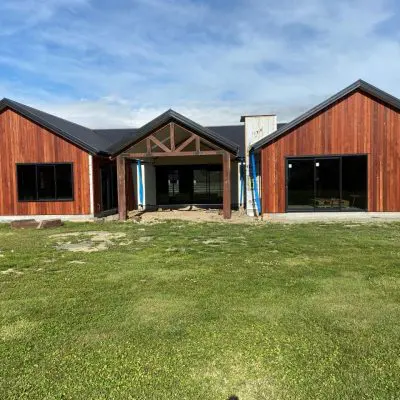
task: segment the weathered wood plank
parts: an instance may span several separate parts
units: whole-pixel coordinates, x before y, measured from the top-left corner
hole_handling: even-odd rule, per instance
[[[126,160],[124,156],[120,155],[117,158],[117,170],[118,192],[118,211],[120,220],[127,220],[127,213],[126,190]]]
[[[149,138],[153,143],[166,152],[170,152],[171,150],[160,141],[153,135],[150,135]]]
[[[161,152],[157,152],[149,154],[145,153],[123,153],[122,155],[127,158],[134,159],[154,158],[161,157],[171,157],[194,156],[208,156],[223,155],[225,151],[221,150],[210,150],[208,151],[201,151],[198,153],[195,151],[191,151],[171,152],[167,153]]]
[[[182,143],[176,149],[175,153],[181,152],[184,148],[185,148],[192,142],[196,139],[196,135],[194,134],[191,135],[191,136]]]
[[[230,155],[228,152],[224,152],[222,157],[223,159],[223,215],[225,219],[231,219],[231,164]]]
[[[171,151],[174,152],[175,150],[175,124],[171,122],[169,126],[170,126],[170,143]]]

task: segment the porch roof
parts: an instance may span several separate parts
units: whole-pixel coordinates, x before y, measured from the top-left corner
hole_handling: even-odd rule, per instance
[[[209,128],[204,127],[197,123],[171,109],[170,109],[135,131],[131,136],[124,138],[109,149],[110,153],[117,155],[121,153],[128,148],[139,142],[149,135],[154,131],[170,122],[174,122],[182,126],[226,150],[237,157],[239,150],[239,145],[231,140],[221,135]]]

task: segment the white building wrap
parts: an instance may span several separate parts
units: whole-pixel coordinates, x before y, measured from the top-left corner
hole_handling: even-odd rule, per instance
[[[245,116],[245,136],[246,158],[246,207],[248,216],[253,216],[257,215],[257,210],[253,188],[252,176],[249,155],[249,151],[252,145],[272,133],[277,129],[277,119],[276,115],[268,115],[264,116]],[[260,177],[257,176],[258,188],[259,194],[261,197],[261,186]]]

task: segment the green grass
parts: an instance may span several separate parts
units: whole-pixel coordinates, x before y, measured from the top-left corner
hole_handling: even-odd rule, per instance
[[[346,226],[342,224],[268,225],[193,224],[172,222],[152,225],[130,224],[71,224],[55,230],[33,230],[15,231],[0,226],[0,270],[9,272],[0,274],[0,399],[225,399],[233,393],[241,399],[398,399],[400,391],[400,224]],[[126,238],[116,240],[108,250],[90,253],[72,252],[58,249],[52,234],[81,231],[83,235],[68,240],[78,242],[83,240],[85,231],[126,232]]]

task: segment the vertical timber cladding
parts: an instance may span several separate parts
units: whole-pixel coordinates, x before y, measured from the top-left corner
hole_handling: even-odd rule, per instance
[[[254,197],[252,180],[251,175],[251,169],[249,155],[249,151],[252,145],[273,132],[277,129],[277,119],[276,115],[267,115],[263,116],[248,116],[244,117],[245,127],[245,161],[246,169],[245,173],[246,185],[246,208],[248,216],[252,216],[256,215],[256,206]],[[259,192],[261,189],[261,183],[259,180],[258,184]]]
[[[90,193],[89,158],[87,153],[44,128],[23,117],[11,110],[7,109],[0,114],[0,139],[1,157],[0,180],[0,215],[6,216],[21,215],[90,215]],[[16,163],[58,163],[60,162],[73,163],[74,201],[59,201],[19,202],[17,196],[17,184]]]
[[[285,157],[314,155],[368,154],[368,211],[374,212],[389,211],[400,211],[400,113],[367,95],[361,92],[355,92],[299,126],[267,145],[261,150],[262,156],[263,213],[285,213],[286,185]]]

